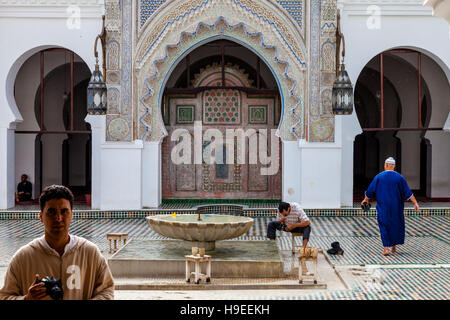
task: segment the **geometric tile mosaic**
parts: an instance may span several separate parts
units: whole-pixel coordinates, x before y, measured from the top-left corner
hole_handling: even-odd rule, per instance
[[[376,217],[342,216],[343,217],[316,216],[310,217],[312,225],[310,244],[325,249],[334,241],[339,241],[345,252],[343,256],[327,256],[334,265],[342,267],[365,264],[391,265],[402,264],[416,265],[421,264],[450,264],[450,247],[449,236],[450,220],[448,215],[436,216],[406,216],[406,234],[405,245],[399,246],[399,250],[396,254],[386,257],[381,255],[382,247]],[[405,269],[397,268],[379,268],[384,276],[384,283],[376,287],[368,287],[363,281],[351,283],[349,290],[325,291],[319,293],[296,295],[289,294],[272,297],[263,293],[250,296],[249,300],[259,299],[306,300],[369,300],[392,299],[396,300],[411,299],[449,299],[450,268],[422,268],[418,267]],[[143,218],[135,219],[77,219],[72,220],[71,233],[84,237],[98,245],[103,254],[107,255],[106,233],[115,232],[126,232],[135,240],[167,239],[152,231]],[[5,268],[16,251],[31,240],[42,235],[43,224],[38,219],[26,220],[14,220],[0,220],[0,267]],[[267,223],[275,217],[256,217],[254,225],[247,233],[236,239],[243,240],[266,240]],[[278,232],[277,245],[284,252],[290,251],[291,239],[288,233]],[[296,238],[297,244],[300,244],[301,238]],[[286,273],[291,266],[285,266]]]
[[[127,218],[131,219],[144,218],[149,215],[164,214],[170,214],[174,212],[178,214],[192,214],[195,210],[195,205],[208,204],[212,203],[196,202],[174,208],[169,204],[164,208],[120,211],[118,210],[107,211],[95,210],[74,210],[74,219],[120,219]],[[308,217],[334,217],[338,218],[353,217],[376,217],[377,213],[375,209],[365,214],[361,209],[351,208],[346,209],[304,209]],[[242,215],[252,217],[276,217],[277,205],[273,203],[258,204],[247,201],[238,201],[244,206]],[[407,208],[404,212],[405,216],[422,218],[439,216],[446,217],[450,217],[450,208],[435,208],[423,209],[421,213],[416,213],[412,208]],[[38,219],[38,209],[32,210],[16,211],[4,210],[0,210],[0,220],[31,219]],[[237,203],[233,201],[223,201],[222,204]]]
[[[248,120],[249,124],[266,124],[267,122],[267,107],[265,106],[248,106],[248,114],[249,112]]]
[[[203,99],[204,106],[203,107],[203,124],[240,124],[240,107],[241,99],[239,91],[233,90],[216,89],[214,90],[209,90],[204,92]]]
[[[399,251],[395,256],[384,257],[380,255],[382,246],[375,217],[360,218],[356,217],[311,217],[312,230],[309,244],[328,249],[331,242],[339,241],[345,251],[343,256],[331,256],[330,260],[336,265],[355,264],[434,263],[450,263],[450,248],[448,240],[448,232],[450,224],[450,218],[441,216],[431,217],[406,217],[406,236],[405,245],[399,246]],[[135,239],[167,239],[153,231],[147,224],[145,219],[73,219],[70,232],[88,239],[98,239],[98,245],[104,245],[106,233],[115,232],[125,232]],[[9,257],[22,245],[34,238],[41,236],[43,231],[43,224],[38,220],[0,220],[0,265],[4,265],[5,257]],[[274,218],[254,218],[254,224],[247,233],[238,238],[244,240],[265,240],[268,222]],[[279,233],[278,243],[281,250],[289,250],[291,242],[289,233]],[[301,240],[297,237],[296,241],[300,244]],[[422,248],[427,248],[424,253]]]
[[[240,298],[244,300],[450,300],[450,268],[428,268],[406,269],[380,269],[380,270],[383,275],[384,280],[383,284],[369,288],[363,284],[355,286],[347,290],[323,291],[318,293],[297,295],[290,294],[273,296],[261,294],[254,294]]]
[[[177,115],[176,122],[178,124],[185,124],[192,123],[194,122],[195,112],[195,106],[185,106],[177,105],[176,108],[176,117]]]
[[[404,245],[400,245],[397,252],[388,256],[381,255],[383,249],[380,237],[311,237],[311,246],[317,246],[326,249],[331,248],[330,244],[335,241],[338,241],[344,251],[343,255],[327,255],[333,265],[359,265],[363,264],[367,265],[372,264],[386,265],[407,264],[450,264],[450,245],[432,236],[418,237],[414,237],[406,236]]]
[[[140,24],[141,26],[145,24],[145,23],[151,16],[160,6],[166,2],[166,0],[142,0],[140,4]]]
[[[278,296],[259,295],[259,294],[243,297],[240,299],[251,300],[450,300],[450,268],[428,268],[406,269],[380,269],[380,270],[384,277],[383,284],[369,288],[362,284],[355,286],[348,290],[324,291],[319,293],[298,295],[289,294]]]
[[[277,3],[281,5],[292,17],[297,23],[300,27],[302,26],[303,14],[302,1],[287,1],[277,0]]]

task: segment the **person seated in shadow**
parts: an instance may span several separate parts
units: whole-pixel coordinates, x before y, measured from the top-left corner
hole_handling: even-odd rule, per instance
[[[21,183],[20,181],[17,187],[16,202],[30,201],[32,197],[32,183],[27,180],[28,178],[29,177],[25,174],[24,173],[21,177]]]

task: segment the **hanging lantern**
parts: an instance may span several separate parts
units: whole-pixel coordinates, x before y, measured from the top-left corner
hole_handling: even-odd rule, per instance
[[[333,114],[338,115],[347,115],[352,114],[354,101],[353,100],[353,89],[352,84],[345,68],[342,64],[342,68],[339,72],[333,85],[332,94],[332,110]]]
[[[354,101],[353,100],[353,87],[347,72],[345,69],[344,61],[345,55],[345,40],[343,35],[340,30],[340,12],[338,9],[337,16],[336,41],[336,78],[332,90],[332,110],[333,114],[338,115],[347,115],[352,114],[353,110]],[[342,63],[339,65],[340,47],[341,39],[343,43],[342,58]]]
[[[107,108],[107,87],[103,77],[102,73],[99,68],[98,61],[97,42],[100,38],[102,46],[103,59],[105,59],[105,42],[106,38],[105,25],[105,16],[102,16],[103,24],[102,33],[98,35],[95,41],[94,49],[94,53],[96,60],[95,70],[92,74],[87,90],[87,110],[88,114],[97,115],[101,115],[106,114]],[[105,74],[105,61],[103,61],[103,70]]]
[[[88,114],[92,114],[96,115],[101,114],[106,114],[107,106],[107,87],[100,70],[97,61],[95,68],[95,70],[92,75],[87,89],[87,108]]]

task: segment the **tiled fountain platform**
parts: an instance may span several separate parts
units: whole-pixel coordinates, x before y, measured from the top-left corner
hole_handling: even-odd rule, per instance
[[[183,276],[185,272],[185,255],[189,254],[190,247],[189,243],[181,240],[132,240],[108,260],[113,277],[150,277]],[[205,253],[212,256],[212,277],[257,277],[266,278],[283,276],[283,264],[275,241],[243,241],[229,240],[227,241],[217,241],[215,249]]]

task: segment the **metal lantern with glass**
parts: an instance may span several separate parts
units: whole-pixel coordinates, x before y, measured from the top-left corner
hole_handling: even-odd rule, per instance
[[[333,85],[332,94],[332,110],[333,114],[338,115],[348,115],[352,113],[354,101],[353,100],[353,87],[347,72],[345,69],[344,59],[345,57],[345,43],[344,36],[340,30],[340,13],[338,9],[337,18],[336,41],[336,79]],[[339,63],[340,50],[340,46],[341,38],[343,43],[342,58],[342,63]]]
[[[102,73],[99,69],[98,61],[97,42],[100,38],[102,46],[103,60],[105,60],[105,42],[106,38],[105,25],[105,16],[103,16],[103,25],[102,32],[96,38],[94,48],[94,53],[96,60],[95,70],[92,74],[87,90],[87,108],[88,114],[99,115],[106,114],[107,108],[107,87],[103,77]],[[103,62],[103,74],[105,74],[105,62]]]

